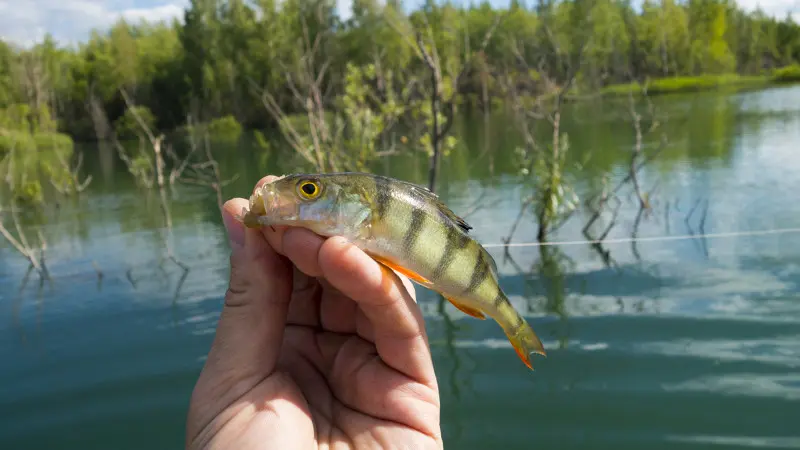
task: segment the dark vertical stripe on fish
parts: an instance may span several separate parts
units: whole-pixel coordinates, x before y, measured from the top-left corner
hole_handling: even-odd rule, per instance
[[[389,207],[390,199],[390,185],[384,178],[378,177],[373,177],[375,188],[375,202],[377,215],[379,219],[383,219],[386,217],[386,213]]]
[[[413,252],[414,246],[421,233],[422,228],[425,218],[425,212],[422,208],[416,207],[411,210],[411,222],[403,238],[404,247],[409,253]]]
[[[493,301],[493,306],[497,309],[499,309],[503,304],[506,300],[505,296],[501,289],[498,286],[498,292],[496,296]]]
[[[498,292],[492,303],[495,309],[499,311],[504,308],[506,311],[502,315],[507,317],[512,314],[513,317],[513,323],[511,323],[512,331],[516,331],[525,325],[525,320],[521,315],[517,313],[515,309],[498,285]]]
[[[449,266],[452,264],[457,251],[465,248],[470,239],[453,226],[446,226],[446,245],[445,250],[441,257],[433,274],[434,280],[440,280]]]
[[[487,277],[489,274],[489,265],[485,258],[485,253],[478,248],[477,249],[478,253],[471,277],[471,280],[469,285],[465,291],[465,293],[474,293]]]

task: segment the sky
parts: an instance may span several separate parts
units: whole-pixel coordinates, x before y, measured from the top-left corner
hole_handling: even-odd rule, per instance
[[[182,18],[183,11],[190,0],[0,0],[0,38],[26,47],[39,40],[48,32],[59,42],[66,45],[73,44],[86,40],[93,29],[106,29],[121,17],[134,21],[142,19],[153,20],[170,20],[175,17]],[[759,6],[768,14],[783,18],[787,12],[791,12],[796,21],[800,22],[800,0],[735,0],[746,10],[751,10]],[[349,15],[351,0],[338,0],[340,14],[344,16]],[[415,8],[423,0],[404,0],[406,8]],[[493,5],[506,6],[509,0],[489,0]]]

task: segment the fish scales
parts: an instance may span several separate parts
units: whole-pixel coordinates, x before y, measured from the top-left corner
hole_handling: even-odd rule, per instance
[[[382,218],[388,225],[388,242],[402,245],[398,249],[402,258],[397,259],[392,249],[376,248],[368,248],[423,277],[432,284],[436,285],[454,295],[473,294],[476,290],[484,276],[476,277],[474,273],[485,274],[489,271],[478,245],[441,213],[425,196],[427,192],[418,187],[404,183],[387,181],[378,185],[380,189],[387,191],[382,195],[388,199],[387,215]],[[378,231],[381,224],[373,222],[372,226]]]
[[[435,194],[420,186],[403,181],[371,174],[341,173],[337,174],[300,174],[283,177],[260,188],[250,199],[250,211],[244,213],[242,219],[248,226],[285,225],[303,226],[324,236],[343,235],[379,262],[404,274],[416,282],[441,294],[460,310],[482,320],[487,314],[500,325],[520,358],[530,368],[530,353],[546,354],[541,342],[522,316],[516,311],[500,287],[494,260],[488,252],[467,233],[471,227],[441,202]]]

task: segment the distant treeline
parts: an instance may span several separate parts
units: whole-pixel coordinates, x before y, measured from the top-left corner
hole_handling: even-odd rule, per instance
[[[724,74],[759,75],[800,62],[800,27],[788,18],[777,20],[760,12],[746,13],[732,0],[645,1],[639,12],[626,0],[590,0],[540,1],[528,6],[514,0],[509,9],[495,9],[487,2],[467,7],[430,2],[408,15],[397,0],[354,0],[351,18],[343,22],[336,14],[334,0],[192,0],[182,20],[159,24],[118,22],[108,31],[95,31],[89,40],[75,48],[60,47],[51,37],[27,50],[0,41],[0,136],[3,129],[32,125],[48,132],[60,131],[82,141],[106,135],[109,131],[131,126],[121,89],[127,92],[143,116],[160,130],[182,127],[190,116],[199,122],[232,115],[243,127],[273,127],[275,118],[267,114],[260,91],[267,90],[286,113],[298,112],[306,91],[294,89],[299,71],[321,74],[322,93],[333,108],[347,87],[348,64],[371,68],[366,73],[374,86],[388,82],[399,92],[413,84],[429,85],[430,73],[418,48],[417,32],[436,43],[428,52],[438,56],[440,77],[450,81],[460,73],[457,94],[497,93],[496,76],[513,73],[521,85],[537,87],[546,73],[546,83],[563,83],[571,76],[582,91],[651,78]]]

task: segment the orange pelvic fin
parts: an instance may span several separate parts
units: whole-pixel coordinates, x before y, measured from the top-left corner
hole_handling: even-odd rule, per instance
[[[412,280],[424,285],[431,285],[432,283],[428,280],[420,275],[387,259],[370,254],[371,257],[380,263],[402,274]]]
[[[481,320],[485,320],[485,315],[480,311],[466,306],[460,303],[452,298],[444,296],[451,304],[464,313],[472,317],[477,318]]]

